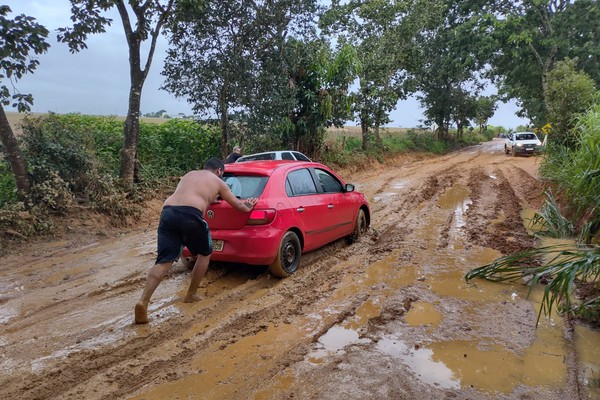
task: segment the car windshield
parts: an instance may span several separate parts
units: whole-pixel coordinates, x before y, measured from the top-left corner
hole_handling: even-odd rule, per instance
[[[226,173],[223,178],[223,179],[229,187],[233,194],[237,197],[243,199],[253,197],[259,197],[262,193],[269,177],[261,176],[237,175],[236,174]]]
[[[532,133],[524,133],[516,135],[516,140],[533,140],[537,139],[536,135]]]

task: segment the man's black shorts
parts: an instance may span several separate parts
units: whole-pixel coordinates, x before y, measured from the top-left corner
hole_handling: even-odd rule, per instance
[[[164,206],[160,218],[158,230],[158,255],[156,260],[156,264],[170,262],[177,260],[181,252],[182,246],[186,246],[193,255],[199,255],[208,256],[213,252],[212,240],[208,226],[204,219],[201,211],[193,207],[187,206]]]

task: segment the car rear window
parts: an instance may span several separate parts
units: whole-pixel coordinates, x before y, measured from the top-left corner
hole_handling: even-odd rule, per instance
[[[303,154],[298,152],[293,152],[293,153],[296,158],[296,160],[303,161],[305,161],[310,162],[311,160]]]
[[[259,197],[262,193],[265,187],[268,177],[262,176],[241,175],[237,174],[225,173],[223,179],[226,183],[234,195],[239,198]]]
[[[264,154],[260,154],[249,156],[245,156],[238,159],[238,162],[252,161],[265,160],[275,160],[275,153],[268,153]]]
[[[516,135],[516,140],[533,140],[537,139],[536,135],[532,133],[523,133],[525,134],[520,134]]]
[[[313,179],[310,173],[307,169],[301,169],[294,171],[290,172],[286,180],[286,191],[287,195],[291,197],[296,196],[312,194],[316,194],[317,190]]]
[[[295,160],[292,154],[288,152],[283,152],[281,155],[282,160]]]

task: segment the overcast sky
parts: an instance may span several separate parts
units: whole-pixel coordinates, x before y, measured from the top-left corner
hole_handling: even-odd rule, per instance
[[[39,57],[40,64],[34,74],[27,75],[17,83],[17,89],[22,93],[32,93],[34,97],[34,105],[31,111],[64,113],[75,112],[98,115],[126,115],[127,109],[129,82],[128,51],[121,23],[117,13],[113,15],[113,25],[107,29],[107,33],[90,36],[87,42],[88,48],[76,54],[70,54],[67,45],[56,43],[56,28],[70,26],[70,2],[66,0],[4,0],[2,4],[7,4],[12,10],[9,19],[21,13],[34,17],[50,31],[49,41],[51,46],[47,53]],[[191,114],[191,108],[184,99],[178,99],[165,91],[159,89],[163,82],[162,71],[167,43],[162,35],[158,43],[151,69],[143,89],[141,110],[143,114],[164,109],[171,115],[182,113],[187,115]],[[393,122],[388,126],[399,127],[417,127],[423,117],[421,107],[416,99],[412,98],[400,102],[391,115]],[[515,116],[516,107],[514,103],[500,104],[495,116],[489,121],[490,125],[501,125],[507,128],[513,128],[528,122]],[[487,91],[492,94],[494,88]]]

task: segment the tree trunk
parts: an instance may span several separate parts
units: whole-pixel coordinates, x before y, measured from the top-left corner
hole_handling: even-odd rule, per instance
[[[19,197],[23,197],[30,193],[31,186],[31,181],[27,170],[27,166],[17,142],[16,138],[9,123],[2,104],[0,104],[0,138],[4,149],[4,153],[13,173]]]
[[[378,149],[382,149],[383,147],[383,145],[380,133],[380,127],[378,122],[375,126],[374,133],[376,144],[376,145]]]
[[[130,90],[128,110],[124,126],[124,144],[121,156],[121,162],[120,177],[121,183],[124,187],[129,188],[133,186],[136,169],[137,159],[137,147],[139,139],[139,125],[141,101],[141,96],[143,84],[143,80],[139,76],[134,78],[132,73],[132,82]]]
[[[461,122],[457,122],[457,139],[461,139],[463,136],[463,124]]]
[[[139,125],[141,102],[141,95],[144,83],[151,66],[158,36],[164,23],[171,12],[174,0],[170,0],[167,4],[159,7],[158,19],[154,28],[150,27],[153,18],[146,14],[151,2],[147,1],[142,4],[133,5],[137,2],[129,2],[135,13],[137,20],[134,32],[124,0],[113,1],[119,12],[127,41],[129,53],[130,87],[128,110],[124,126],[124,144],[121,156],[120,181],[124,188],[131,188],[134,182],[139,182],[139,163],[137,157],[137,147],[139,139]],[[142,70],[140,53],[141,47],[141,42],[150,38],[150,45],[144,67]]]
[[[223,159],[228,156],[227,141],[228,143],[228,123],[227,106],[225,105],[222,109],[221,107],[220,116],[221,140],[220,149]]]
[[[370,146],[369,139],[369,134],[368,130],[369,126],[368,121],[368,117],[366,116],[366,112],[361,112],[360,120],[362,137],[362,150],[365,151],[369,150]]]
[[[228,141],[228,111],[227,92],[228,88],[227,86],[227,82],[225,82],[221,90],[219,98],[220,127],[221,129],[221,141],[220,148],[221,154],[223,159],[228,156],[228,151],[227,147]]]

